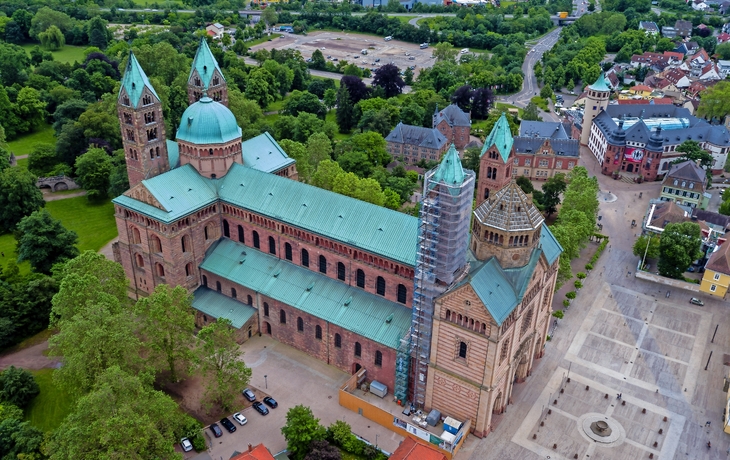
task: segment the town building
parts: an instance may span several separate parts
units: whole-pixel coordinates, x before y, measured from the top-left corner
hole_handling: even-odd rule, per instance
[[[693,26],[691,21],[683,20],[677,20],[675,23],[674,28],[678,36],[685,38],[691,36]]]
[[[705,171],[694,162],[689,160],[677,164],[673,164],[663,179],[661,193],[659,199],[663,201],[673,201],[681,205],[706,209],[709,202],[709,194],[706,194],[706,185],[707,179]]]
[[[519,135],[513,138],[513,166],[512,173],[513,177],[524,176],[534,180],[546,180],[558,173],[567,173],[578,164],[579,156],[579,143],[577,139],[573,139],[570,134],[570,125],[566,127],[564,123],[554,122],[521,121]]]
[[[593,119],[601,113],[608,105],[610,93],[610,89],[606,83],[604,75],[602,71],[596,82],[586,88],[587,93],[583,117],[582,128],[580,139],[580,145],[588,145],[591,127],[593,124]]]
[[[670,26],[662,26],[661,31],[663,37],[672,39],[676,37],[677,33],[675,28]]]
[[[351,374],[366,369],[368,380],[383,383],[399,400],[473,421],[470,425],[477,436],[487,436],[493,424],[490,414],[503,412],[515,384],[525,381],[544,347],[561,248],[531,201],[511,179],[510,146],[498,160],[483,154],[480,169],[486,172],[492,163],[501,173],[490,178],[495,194],[472,212],[476,173],[463,169],[456,147],[451,145],[436,168],[426,171],[419,218],[297,182],[294,163],[265,135],[244,142],[231,110],[208,96],[209,87],[201,79],[202,95],[183,112],[174,142],[165,137],[160,100],[135,57],[130,53],[117,102],[131,189],[113,200],[119,239],[113,246],[114,258],[124,267],[132,297],[147,296],[158,284],[180,285],[192,293],[198,328],[222,318],[230,320],[239,343],[263,333]],[[502,144],[513,141],[508,127],[495,137]],[[453,400],[456,382],[466,400],[455,407]],[[151,125],[158,128],[156,136],[148,136]]]
[[[275,459],[270,452],[263,443],[254,446],[249,443],[247,451],[241,453],[235,452],[229,460],[275,460]]]
[[[424,442],[419,442],[410,437],[405,437],[397,449],[393,452],[389,458],[391,460],[447,460],[447,457],[441,452],[431,445]]]
[[[700,286],[700,292],[701,292],[725,299],[730,285],[730,244],[726,241],[721,244],[715,246],[714,251],[710,256],[704,271]]]
[[[388,153],[394,158],[401,158],[407,163],[413,164],[417,163],[421,160],[434,161],[438,161],[444,152],[448,149],[449,143],[446,136],[441,133],[437,128],[425,128],[420,126],[406,125],[401,122],[385,137]]]
[[[646,34],[652,35],[656,35],[659,34],[659,29],[656,23],[651,21],[641,21],[640,20],[638,29],[640,30],[644,30]]]
[[[471,122],[469,113],[463,111],[455,104],[451,104],[440,111],[437,107],[433,115],[433,128],[438,129],[448,142],[454,144],[458,150],[463,149],[469,142],[470,138]]]

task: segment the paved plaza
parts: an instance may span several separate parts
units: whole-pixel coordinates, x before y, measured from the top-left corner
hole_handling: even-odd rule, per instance
[[[630,460],[647,458],[662,459],[727,459],[730,437],[721,430],[726,395],[723,391],[724,379],[730,369],[723,363],[730,347],[730,313],[725,302],[704,296],[705,307],[690,305],[688,292],[637,279],[632,275],[638,262],[631,249],[640,228],[630,228],[631,220],[641,221],[649,199],[658,196],[659,183],[629,184],[598,175],[602,189],[600,211],[603,233],[610,236],[610,246],[604,253],[546,345],[546,352],[525,383],[515,385],[512,403],[505,414],[498,416],[493,432],[482,441],[471,436],[456,459],[601,459]],[[589,428],[594,421],[605,421],[613,432],[606,438],[594,435]],[[597,163],[583,148],[581,154],[591,174],[597,174]],[[567,285],[555,295],[555,309],[562,301]]]

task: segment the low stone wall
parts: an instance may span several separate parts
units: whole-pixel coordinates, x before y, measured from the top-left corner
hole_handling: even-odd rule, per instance
[[[637,270],[635,273],[636,278],[642,279],[656,283],[666,285],[675,288],[683,289],[698,294],[700,285],[680,280],[668,278],[649,272]]]

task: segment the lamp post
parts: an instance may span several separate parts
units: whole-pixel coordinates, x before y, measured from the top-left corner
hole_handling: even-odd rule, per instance
[[[377,449],[378,445],[378,439],[379,435],[377,433],[376,435],[376,442],[375,446]]]
[[[265,381],[265,388],[268,389],[267,379],[267,375],[264,375]]]

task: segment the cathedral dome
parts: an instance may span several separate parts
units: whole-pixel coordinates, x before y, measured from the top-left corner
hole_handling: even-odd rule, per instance
[[[226,143],[241,137],[241,130],[232,112],[222,104],[204,96],[197,102],[189,106],[182,115],[179,128],[176,134],[176,139],[198,145]]]

